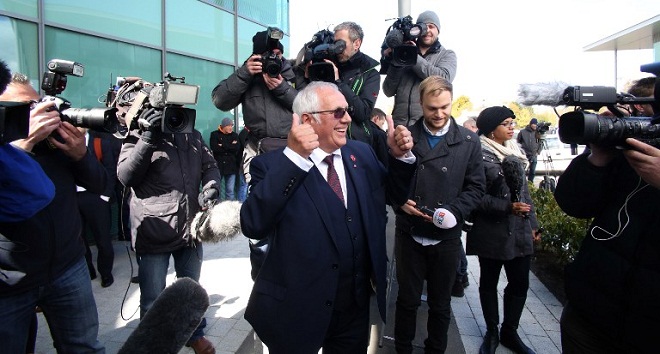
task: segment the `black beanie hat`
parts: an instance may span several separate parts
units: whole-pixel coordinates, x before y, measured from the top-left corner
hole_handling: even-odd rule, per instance
[[[478,135],[487,135],[496,129],[498,125],[506,119],[510,117],[515,119],[515,115],[512,110],[504,106],[495,106],[484,109],[477,118],[476,124],[478,129]]]
[[[268,42],[267,31],[256,32],[252,39],[253,43],[253,54],[263,54],[269,50],[268,46]],[[284,48],[281,42],[278,40],[277,46],[282,54],[284,53]]]

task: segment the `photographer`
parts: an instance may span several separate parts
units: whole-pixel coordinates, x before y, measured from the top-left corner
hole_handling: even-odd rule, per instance
[[[534,180],[536,167],[538,159],[539,149],[539,133],[537,130],[538,121],[536,118],[532,118],[527,126],[518,133],[517,140],[524,152],[529,163],[528,180],[533,183]]]
[[[196,213],[219,197],[220,173],[211,151],[204,143],[200,132],[195,129],[190,133],[163,133],[163,109],[143,107],[139,115],[138,124],[129,124],[130,130],[121,149],[117,169],[118,178],[125,186],[131,188],[130,208],[132,240],[139,262],[140,312],[142,318],[165,287],[170,257],[174,258],[174,266],[177,278],[188,277],[199,282],[203,257],[203,244],[191,238],[190,224]],[[196,353],[215,354],[214,345],[204,337],[205,319],[203,319],[187,343]],[[127,101],[135,103],[135,91],[125,92],[119,91],[116,104],[123,111],[133,109],[132,105],[126,106]]]
[[[383,92],[388,97],[395,96],[394,105],[392,115],[395,124],[409,126],[415,123],[422,115],[422,109],[419,99],[419,84],[426,78],[432,75],[438,75],[451,83],[456,75],[457,59],[455,52],[447,49],[441,45],[438,39],[440,28],[440,22],[438,16],[432,11],[424,11],[417,19],[417,23],[426,25],[426,33],[415,41],[409,41],[407,45],[415,45],[418,50],[416,64],[411,66],[398,66],[392,59],[393,48],[387,48],[383,49],[382,67],[388,66],[383,84]]]
[[[660,251],[657,231],[660,227],[657,211],[660,204],[660,149],[628,137],[625,141],[629,148],[623,151],[617,148],[591,144],[589,153],[578,155],[571,163],[557,183],[555,198],[562,210],[571,216],[581,218],[594,218],[573,262],[566,266],[565,288],[568,301],[564,308],[561,319],[562,348],[564,353],[650,353],[658,350],[654,339],[660,329],[660,268],[657,255]]]
[[[85,258],[85,248],[81,239],[82,230],[76,195],[76,184],[94,193],[102,193],[109,177],[103,167],[86,148],[84,135],[68,122],[63,122],[52,101],[36,103],[30,112],[29,136],[13,143],[25,151],[29,151],[55,186],[55,195],[52,201],[43,209],[25,221],[0,223],[0,274],[0,331],[0,340],[6,353],[20,353],[25,351],[28,340],[29,327],[34,317],[35,307],[39,306],[48,320],[48,324],[55,348],[59,353],[101,353],[105,350],[98,340],[98,315]],[[0,97],[0,101],[28,102],[41,100],[24,75],[14,74],[12,82]]]
[[[293,84],[295,77],[290,62],[282,59],[284,48],[281,42],[268,36],[279,29],[269,28],[269,30],[256,33],[253,38],[253,53],[239,69],[227,78],[223,80],[213,89],[212,100],[215,106],[222,111],[228,111],[241,104],[245,125],[249,129],[248,142],[244,151],[243,165],[246,182],[250,182],[249,165],[252,158],[257,154],[260,146],[264,148],[273,145],[284,146],[291,125],[292,103],[298,92]],[[277,75],[271,76],[268,72],[264,72],[264,56],[278,58],[281,63],[281,70]]]

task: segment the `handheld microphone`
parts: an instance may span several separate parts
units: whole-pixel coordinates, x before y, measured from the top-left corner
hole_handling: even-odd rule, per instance
[[[563,97],[565,91],[570,85],[563,82],[545,82],[547,83],[519,84],[518,97],[518,102],[523,105],[527,106],[538,105],[542,105],[554,107],[565,105]]]
[[[438,208],[434,210],[424,206],[419,206],[421,207],[416,207],[418,210],[429,216],[433,219],[433,224],[437,227],[443,229],[447,229],[452,228],[457,225],[456,217],[448,210],[444,208]]]
[[[525,171],[524,164],[521,159],[513,155],[509,155],[504,158],[501,165],[505,181],[511,193],[511,202],[520,202],[522,194],[523,186],[525,182]],[[523,216],[527,218],[527,215]]]
[[[205,242],[216,243],[222,241],[231,239],[241,233],[240,220],[240,211],[242,203],[235,201],[223,201],[209,207],[205,210],[197,213],[191,224],[191,230],[193,239]]]
[[[181,350],[201,321],[204,314],[209,306],[209,300],[207,292],[196,282],[189,278],[180,278],[171,285],[163,290],[119,351],[120,354],[167,353],[176,354]]]

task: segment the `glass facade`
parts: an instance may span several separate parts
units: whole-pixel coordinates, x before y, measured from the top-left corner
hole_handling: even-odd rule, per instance
[[[235,117],[237,128],[243,125],[239,107],[231,112],[220,112],[211,103],[211,92],[218,82],[233,73],[252,53],[252,35],[271,26],[284,30],[283,46],[287,49],[289,41],[288,0],[115,0],[111,1],[47,0],[1,0],[0,5],[0,59],[5,61],[13,72],[21,72],[27,74],[36,90],[40,89],[42,76],[48,61],[54,58],[75,61],[85,66],[84,77],[69,76],[66,89],[60,96],[70,101],[73,107],[101,107],[108,88],[115,83],[117,76],[137,76],[154,83],[162,81],[165,72],[170,72],[173,76],[184,77],[186,83],[200,86],[198,104],[191,107],[197,111],[196,127],[207,141],[211,131],[217,128],[223,117]]]

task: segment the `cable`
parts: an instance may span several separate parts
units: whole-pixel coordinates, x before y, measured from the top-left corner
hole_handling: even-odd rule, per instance
[[[616,232],[612,233],[599,226],[594,226],[590,232],[590,234],[594,240],[601,241],[606,241],[611,240],[621,235],[630,222],[630,217],[628,213],[627,205],[630,199],[640,191],[650,185],[644,183],[644,185],[640,187],[642,183],[641,177],[638,177],[638,181],[637,185],[626,198],[623,204],[619,209],[617,213],[618,228]],[[606,238],[597,238],[594,234],[594,230],[600,230],[606,234],[611,236]],[[623,213],[625,217],[625,222],[622,227],[622,219],[621,214]]]

